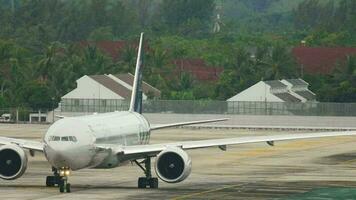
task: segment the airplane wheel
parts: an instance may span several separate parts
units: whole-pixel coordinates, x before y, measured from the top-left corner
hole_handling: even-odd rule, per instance
[[[71,184],[68,183],[66,186],[66,192],[69,193],[71,192]]]
[[[158,188],[158,178],[150,178],[149,180],[149,184],[150,188]]]
[[[59,189],[60,193],[64,193],[64,185],[59,185]]]
[[[65,181],[61,180],[59,182],[59,189],[60,193],[64,193],[65,185],[64,187],[64,182]]]
[[[138,188],[146,188],[147,182],[147,181],[146,177],[140,177],[138,180]]]
[[[47,187],[51,187],[55,186],[55,177],[53,176],[47,176],[46,179],[46,185]]]

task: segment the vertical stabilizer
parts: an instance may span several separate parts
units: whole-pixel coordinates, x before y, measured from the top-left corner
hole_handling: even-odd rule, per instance
[[[142,82],[142,71],[141,67],[142,63],[142,49],[143,37],[144,33],[141,33],[138,49],[137,61],[136,62],[135,73],[131,98],[130,106],[129,111],[135,112],[142,113],[142,86],[141,88]]]

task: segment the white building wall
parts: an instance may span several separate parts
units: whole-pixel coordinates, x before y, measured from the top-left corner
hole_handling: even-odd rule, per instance
[[[256,84],[238,94],[234,96],[227,100],[228,101],[247,101],[266,102],[264,101],[271,102],[283,102],[282,100],[272,94],[270,90],[270,86],[266,84],[262,81],[261,81]]]
[[[84,76],[77,80],[77,88],[68,93],[61,98],[63,99],[124,99],[124,98],[108,89],[97,82],[88,76],[84,75],[86,76]]]

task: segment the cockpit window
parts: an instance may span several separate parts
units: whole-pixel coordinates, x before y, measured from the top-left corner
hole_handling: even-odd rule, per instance
[[[62,141],[66,142],[70,141],[73,142],[77,142],[77,138],[74,136],[66,136],[62,137],[56,136],[51,136],[50,138],[49,136],[49,141]]]
[[[56,136],[51,136],[49,139],[49,141],[60,141],[60,137]]]
[[[75,136],[69,136],[69,140],[73,142],[77,142],[77,140]]]

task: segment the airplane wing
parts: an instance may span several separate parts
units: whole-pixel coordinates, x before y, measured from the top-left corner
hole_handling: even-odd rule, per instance
[[[19,139],[4,137],[0,137],[0,145],[4,145],[13,144],[17,145],[25,149],[36,151],[38,151],[43,152],[44,146],[45,145],[41,142],[28,140]]]
[[[103,148],[109,148],[117,154],[125,155],[129,156],[131,155],[140,156],[138,155],[147,156],[156,156],[160,152],[168,148],[172,147],[176,147],[180,148],[184,150],[188,150],[202,148],[214,147],[218,147],[223,150],[226,150],[226,146],[229,145],[245,144],[249,143],[266,142],[272,146],[274,141],[281,141],[301,139],[306,139],[327,137],[346,136],[356,136],[356,131],[338,131],[336,132],[307,133],[286,134],[282,135],[266,136],[260,136],[240,137],[234,138],[214,139],[194,141],[188,141],[171,143],[155,144],[144,145],[126,146],[100,146]]]
[[[151,130],[156,130],[161,129],[174,127],[186,125],[200,124],[207,123],[215,122],[224,121],[228,120],[228,118],[222,118],[220,119],[203,120],[196,121],[182,122],[169,124],[165,124],[153,125],[151,126]]]

